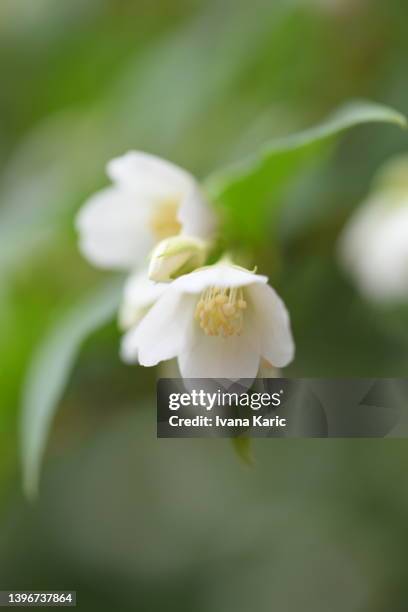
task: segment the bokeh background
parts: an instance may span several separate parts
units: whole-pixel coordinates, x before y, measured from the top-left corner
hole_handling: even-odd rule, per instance
[[[53,424],[37,502],[29,504],[22,495],[18,434],[20,401],[25,373],[36,346],[57,319],[109,274],[95,271],[78,254],[72,218],[88,194],[105,185],[104,166],[108,159],[131,148],[146,150],[185,166],[200,178],[272,137],[281,136],[316,123],[348,98],[369,98],[407,112],[408,4],[397,0],[207,0],[69,0],[1,0],[0,7],[0,373],[0,589],[76,589],[81,610],[212,611],[405,611],[408,606],[408,555],[406,466],[408,447],[406,440],[255,440],[256,467],[249,469],[238,460],[228,440],[156,440],[154,388],[157,371],[122,365],[118,356],[119,335],[114,321],[90,337],[83,346]],[[291,311],[297,354],[288,376],[405,376],[408,362],[408,319],[404,308],[379,307],[362,299],[339,267],[335,255],[336,238],[352,210],[366,194],[375,171],[392,155],[407,150],[407,135],[393,126],[373,125],[349,131],[330,156],[309,168],[287,191],[278,230],[279,245],[264,245],[258,255],[260,270],[269,274]]]

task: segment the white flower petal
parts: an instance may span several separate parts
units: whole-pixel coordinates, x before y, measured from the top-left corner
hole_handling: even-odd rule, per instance
[[[145,270],[133,274],[126,280],[123,298],[119,314],[119,324],[122,329],[128,329],[138,323],[147,310],[162,294],[169,286],[164,283],[158,283],[154,282],[149,279]]]
[[[224,263],[202,268],[191,273],[180,277],[172,283],[179,290],[188,293],[195,294],[200,293],[205,289],[212,286],[219,287],[243,287],[252,284],[263,284],[267,282],[267,277],[259,275],[239,267]]]
[[[256,378],[260,362],[260,356],[257,333],[252,334],[249,325],[240,336],[232,336],[225,338],[221,336],[207,336],[195,321],[191,325],[183,349],[180,353],[178,362],[181,374],[184,378]]]
[[[181,201],[178,213],[178,219],[182,226],[182,233],[188,235],[199,237],[203,239],[211,239],[215,232],[217,224],[217,219],[214,211],[197,186],[193,186]]]
[[[153,155],[136,151],[131,151],[107,163],[107,174],[112,180],[135,194],[141,194],[146,197],[156,199],[175,197],[183,197],[185,193],[191,190],[196,181],[188,172],[169,162]]]
[[[131,328],[122,336],[120,352],[120,355],[123,361],[128,364],[134,364],[138,363],[138,343],[136,334],[138,326],[137,325]]]
[[[134,196],[115,187],[111,187],[103,190],[90,197],[78,213],[76,220],[76,225],[80,235],[80,250],[87,259],[98,267],[128,269],[136,266],[146,257],[153,245],[153,238],[146,230],[148,207],[148,203],[141,200],[136,200]]]
[[[127,362],[133,362],[139,360],[140,364],[146,366],[153,366],[160,362],[177,356],[180,350],[185,336],[186,330],[194,315],[194,309],[196,301],[194,297],[185,295],[169,287],[151,308],[138,325],[124,336],[122,346],[122,358]]]
[[[294,344],[291,331],[289,318],[287,310],[283,302],[271,286],[267,285],[253,284],[247,290],[253,312],[251,326],[257,329],[259,335],[260,349],[260,354],[272,365],[276,367],[284,367],[294,358]]]

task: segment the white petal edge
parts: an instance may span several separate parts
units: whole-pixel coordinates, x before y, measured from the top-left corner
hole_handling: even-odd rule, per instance
[[[140,321],[141,313],[151,306],[163,293],[169,286],[164,283],[157,283],[149,279],[146,270],[144,270],[130,275],[125,283],[122,302],[120,307],[119,316],[119,324],[122,329],[128,329]]]
[[[109,269],[127,269],[135,267],[145,260],[153,245],[153,238],[147,230],[147,221],[148,207],[146,202],[142,200],[137,201],[134,196],[115,187],[111,187],[100,191],[89,198],[80,210],[76,218],[76,227],[79,233],[79,247],[84,257],[97,267]]]
[[[153,366],[162,361],[170,359],[178,355],[185,337],[187,327],[193,318],[196,299],[192,296],[185,295],[175,290],[170,286],[155,303],[136,327],[130,330],[124,337],[122,341],[121,354],[124,361],[130,363],[138,362],[145,366]]]
[[[247,290],[253,310],[252,325],[256,327],[259,335],[260,351],[261,356],[265,359],[272,365],[279,368],[287,365],[293,360],[295,349],[290,324],[288,312],[283,302],[274,289],[270,285],[252,284]]]
[[[173,286],[179,290],[188,293],[195,294],[200,293],[205,289],[212,286],[223,287],[243,287],[252,284],[263,284],[267,283],[267,277],[259,275],[239,267],[228,264],[221,263],[206,267],[180,277],[173,282]]]
[[[194,177],[186,171],[168,161],[147,153],[139,151],[131,151],[108,162],[107,167],[107,173],[111,180],[136,194],[140,194],[148,198],[158,199],[172,197],[182,197],[191,190],[195,183]]]
[[[186,235],[195,236],[207,240],[211,239],[214,235],[217,227],[217,218],[215,212],[211,206],[197,186],[193,186],[185,195],[181,201],[178,213],[178,218],[182,227],[182,233]]]

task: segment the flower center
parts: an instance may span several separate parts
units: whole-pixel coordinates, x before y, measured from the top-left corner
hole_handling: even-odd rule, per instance
[[[176,198],[170,198],[161,201],[155,206],[149,220],[149,226],[157,241],[162,240],[166,238],[180,233],[181,225],[177,218],[177,213],[179,205],[179,200]]]
[[[221,336],[226,337],[240,334],[242,330],[244,321],[244,311],[247,306],[247,302],[245,301],[242,288],[230,288],[210,287],[202,293],[195,310],[195,317],[205,334],[211,336]]]

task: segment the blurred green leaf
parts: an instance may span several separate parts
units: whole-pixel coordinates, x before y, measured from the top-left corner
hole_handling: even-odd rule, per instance
[[[118,307],[121,293],[119,281],[115,280],[109,284],[99,288],[69,310],[56,322],[35,353],[28,371],[23,391],[21,433],[21,446],[24,488],[26,495],[32,498],[37,494],[41,463],[52,419],[62,395],[82,343],[91,333],[112,319]]]
[[[209,177],[205,186],[210,198],[225,215],[226,231],[231,238],[256,241],[266,234],[265,216],[268,210],[276,213],[280,203],[282,192],[289,182],[337,136],[351,127],[372,122],[392,123],[403,127],[407,126],[405,116],[388,107],[368,102],[351,102],[340,108],[325,121],[319,125],[293,135],[266,143],[253,155]]]

